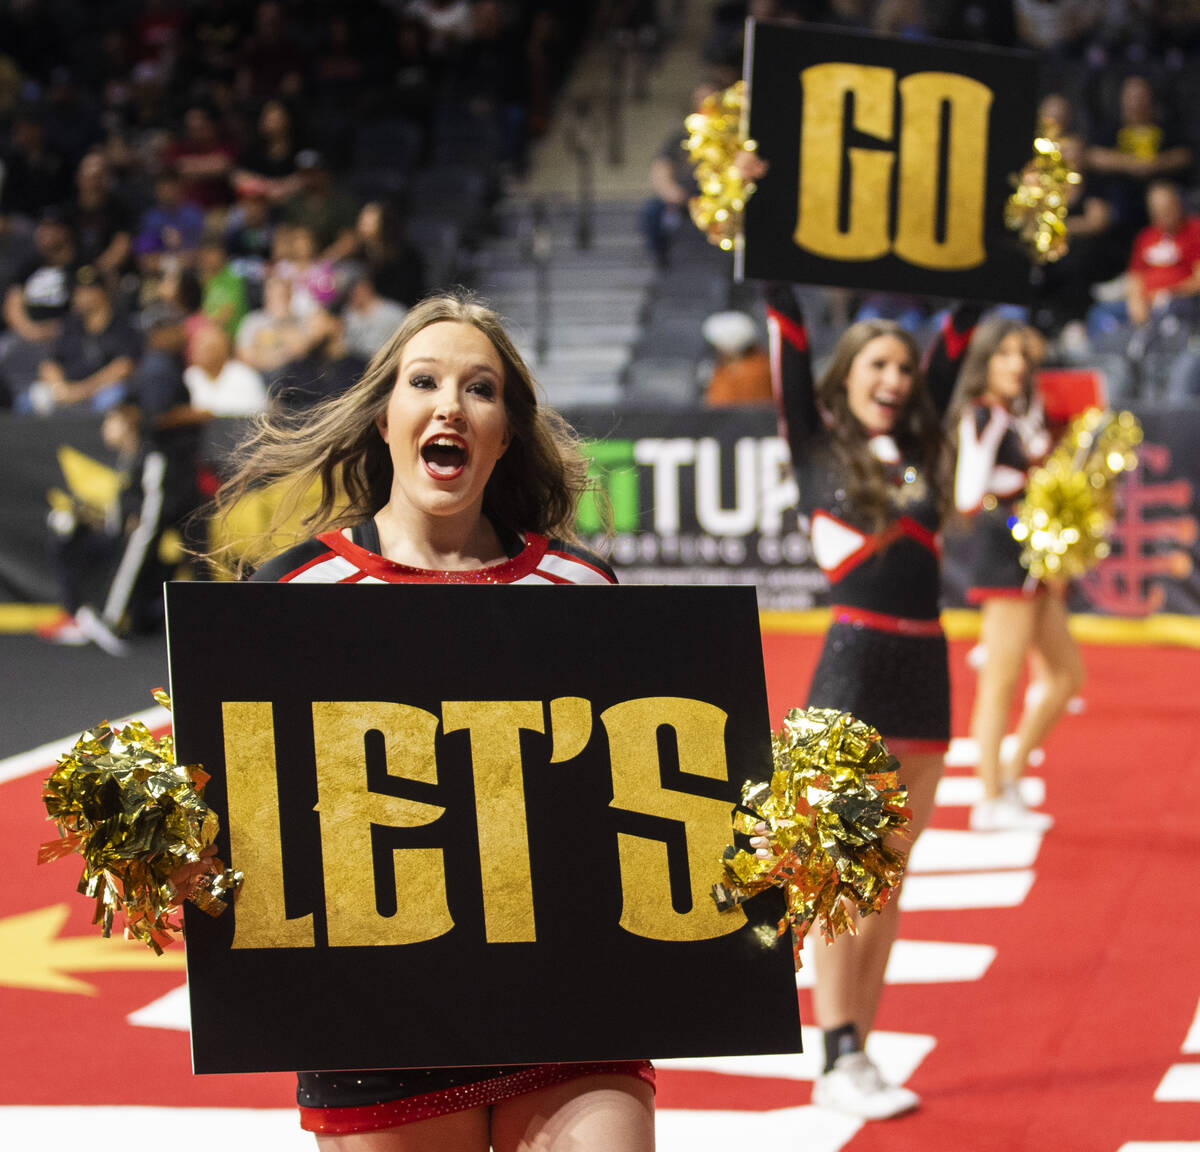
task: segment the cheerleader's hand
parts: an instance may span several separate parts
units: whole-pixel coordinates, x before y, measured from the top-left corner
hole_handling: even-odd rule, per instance
[[[213,844],[202,850],[198,861],[185,864],[171,873],[169,878],[181,901],[187,899],[193,895],[206,875],[219,874],[225,869],[220,860],[216,859],[217,846]]]
[[[770,841],[767,835],[768,828],[765,822],[760,822],[754,826],[755,835],[750,838],[750,845],[755,851],[756,858],[766,859],[771,857]]]
[[[748,150],[743,148],[734,158],[733,164],[744,181],[756,181],[765,176],[769,168],[769,163],[762,158],[756,151]]]
[[[1027,454],[1031,460],[1036,462],[1045,458],[1051,446],[1051,439],[1047,430],[1043,404],[1040,397],[1034,395],[1026,412],[1019,416],[1013,418],[1013,422],[1021,438]]]

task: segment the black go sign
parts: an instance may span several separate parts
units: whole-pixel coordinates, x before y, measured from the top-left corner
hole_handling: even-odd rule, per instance
[[[214,920],[187,908],[187,951],[195,1070],[205,1072],[436,1066],[798,1051],[800,1034],[789,941],[775,936],[783,901],[772,891],[734,912],[718,912],[711,897],[742,781],[770,773],[769,725],[754,589],[179,584],[168,585],[168,633],[178,759],[213,773],[204,795],[222,817],[220,857],[247,875],[234,908]]]
[[[838,285],[863,289],[1019,302],[1028,295],[1029,257],[1004,222],[1004,205],[1013,190],[1010,178],[1030,161],[1035,132],[1037,76],[1033,57],[1028,54],[873,36],[814,26],[748,23],[746,65],[750,100],[749,133],[770,167],[745,207],[744,244],[737,258],[740,277]]]

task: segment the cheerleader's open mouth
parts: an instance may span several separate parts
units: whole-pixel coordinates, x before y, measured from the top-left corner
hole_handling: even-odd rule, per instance
[[[870,414],[867,421],[871,430],[877,433],[882,432],[890,432],[900,418],[905,401],[895,397],[883,395],[870,397]]]
[[[468,458],[468,451],[466,443],[462,438],[455,435],[442,433],[432,437],[421,446],[420,454],[427,472],[436,479],[443,480],[455,479],[465,468]]]

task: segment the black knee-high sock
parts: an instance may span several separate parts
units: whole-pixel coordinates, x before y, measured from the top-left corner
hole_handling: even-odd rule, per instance
[[[836,1028],[823,1031],[825,1058],[824,1072],[830,1071],[840,1056],[862,1050],[862,1043],[854,1023],[846,1023]]]

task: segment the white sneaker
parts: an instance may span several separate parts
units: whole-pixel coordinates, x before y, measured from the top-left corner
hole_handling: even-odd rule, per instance
[[[61,617],[49,624],[38,627],[35,632],[42,639],[51,643],[70,646],[82,646],[88,644],[88,638],[78,624],[75,617],[64,613]]]
[[[1029,820],[1042,825],[1042,830],[1047,829],[1053,825],[1053,818],[1047,813],[1034,811],[1029,804],[1021,787],[1021,779],[1008,782],[1004,787],[1003,796],[1005,801],[1021,811],[1027,827],[1030,827]]]
[[[128,645],[120,639],[95,611],[85,604],[77,610],[75,618],[77,625],[84,635],[104,651],[113,656],[125,656],[128,652]]]
[[[832,1069],[819,1075],[814,1084],[812,1099],[812,1105],[869,1120],[887,1119],[919,1107],[920,1097],[908,1089],[886,1083],[877,1068],[863,1051],[846,1053],[838,1058]]]
[[[1045,832],[1054,824],[1051,815],[1029,809],[1018,796],[1011,792],[1007,792],[997,799],[983,799],[973,805],[969,817],[969,827],[974,831],[1022,831]]]

